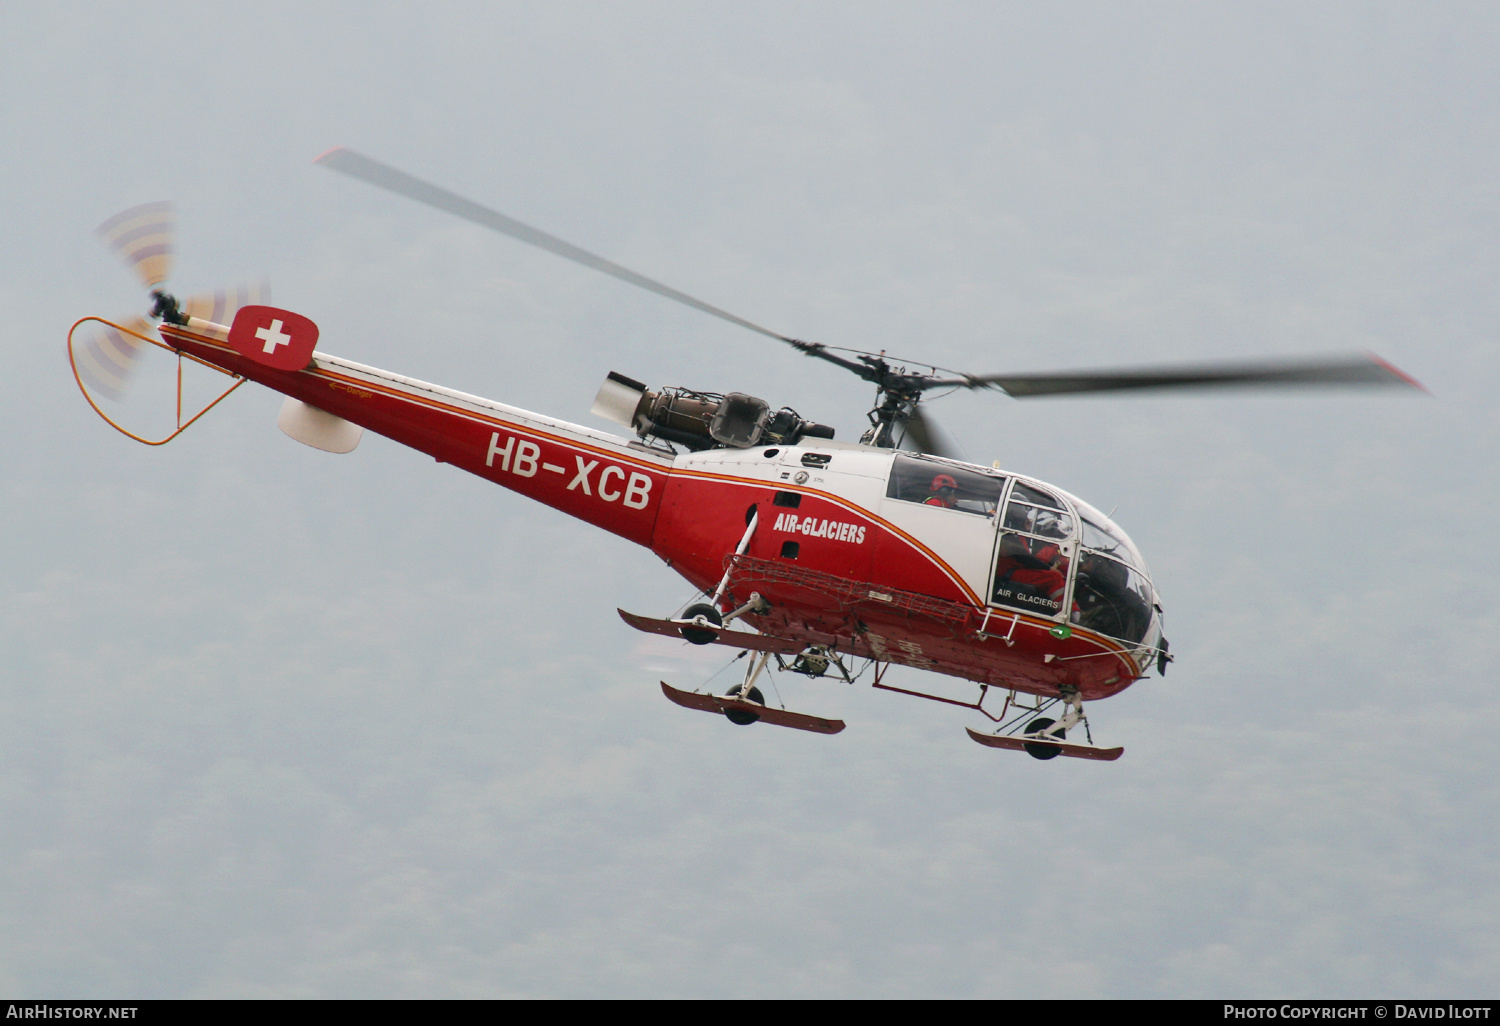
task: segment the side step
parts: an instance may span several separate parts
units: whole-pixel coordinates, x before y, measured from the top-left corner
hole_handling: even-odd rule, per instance
[[[661,681],[661,687],[666,697],[680,706],[703,711],[722,714],[728,711],[735,711],[755,716],[759,721],[792,728],[825,734],[835,734],[846,728],[842,720],[832,720],[785,711],[756,703],[728,697],[681,691]]]
[[[1097,761],[1113,761],[1119,758],[1124,751],[1123,747],[1105,749],[1094,746],[1055,741],[1046,741],[1016,736],[1000,736],[981,733],[966,727],[969,736],[975,741],[985,746],[1016,751],[1028,751],[1028,746],[1055,748],[1058,755]]]

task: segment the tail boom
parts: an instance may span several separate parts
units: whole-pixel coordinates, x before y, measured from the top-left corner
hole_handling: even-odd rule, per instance
[[[649,545],[672,461],[623,438],[317,352],[308,368],[296,371],[278,370],[247,358],[195,322],[192,329],[163,323],[160,330],[167,343],[183,352],[420,451],[642,545]]]

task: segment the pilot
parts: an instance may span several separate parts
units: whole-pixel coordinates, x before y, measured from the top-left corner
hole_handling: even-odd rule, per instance
[[[996,585],[998,589],[1002,582],[1014,582],[1045,596],[1060,608],[1065,593],[1068,562],[1056,544],[1038,539],[1033,540],[1006,531],[1001,537],[1000,554],[996,564]]]
[[[938,506],[951,509],[955,508],[958,490],[957,482],[954,477],[945,473],[934,476],[929,489],[929,496],[923,504]]]
[[[1079,563],[1080,592],[1087,608],[1084,617],[1086,625],[1111,635],[1133,641],[1143,636],[1150,622],[1150,610],[1146,600],[1131,585],[1131,573],[1123,563],[1090,553]]]

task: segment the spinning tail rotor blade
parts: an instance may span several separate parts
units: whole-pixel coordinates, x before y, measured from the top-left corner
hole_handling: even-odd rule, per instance
[[[132,207],[108,219],[96,230],[100,237],[136,274],[152,294],[151,319],[134,318],[121,330],[100,322],[79,343],[74,351],[74,362],[80,381],[88,391],[116,401],[123,398],[133,371],[147,344],[130,332],[150,336],[158,319],[183,324],[191,317],[221,325],[229,321],[240,307],[270,300],[268,283],[193,297],[181,304],[163,289],[174,254],[175,209],[169,200]]]
[[[131,208],[107,220],[96,230],[107,245],[119,255],[149,289],[157,289],[169,275],[174,247],[175,213],[170,201],[162,201]]]
[[[76,366],[80,377],[91,392],[115,401],[123,398],[132,373],[137,364],[146,344],[132,335],[101,323],[96,323],[96,330],[87,337],[77,351]],[[138,317],[124,323],[126,327],[141,334],[147,334],[153,329],[146,319]]]
[[[1191,365],[1136,369],[1089,370],[1034,374],[970,376],[970,387],[990,386],[1017,398],[1125,391],[1237,388],[1242,389],[1272,389],[1314,387],[1364,387],[1403,386],[1423,389],[1419,383],[1372,353],[1341,358]]]
[[[316,158],[316,163],[475,223],[716,317],[780,341],[791,343],[792,339],[709,304],[530,226],[351,150],[339,146]]]

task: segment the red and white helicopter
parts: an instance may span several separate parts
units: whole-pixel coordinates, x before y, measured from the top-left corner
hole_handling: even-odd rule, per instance
[[[872,686],[974,709],[999,726],[994,733],[967,730],[974,741],[1047,759],[1060,755],[1112,761],[1124,750],[1093,745],[1082,703],[1112,696],[1170,661],[1159,599],[1142,556],[1122,529],[1084,500],[1037,479],[951,459],[919,404],[931,389],[994,389],[1018,398],[1147,389],[1420,385],[1374,355],[1245,364],[1006,375],[961,373],[783,336],[360,154],[338,147],[317,159],[323,165],[534,245],[789,345],[800,352],[852,372],[877,389],[869,427],[858,442],[835,440],[833,429],[750,395],[650,387],[610,372],[591,410],[630,429],[628,436],[610,434],[318,352],[316,324],[300,314],[265,305],[251,292],[179,302],[163,290],[171,253],[172,213],[165,203],[136,208],[106,222],[100,233],[139,273],[153,296],[152,320],[122,325],[86,317],[69,332],[69,355],[85,398],[112,425],[148,445],[169,441],[247,379],[286,394],[278,424],[293,439],[332,453],[352,452],[366,428],[651,549],[703,593],[703,599],[664,619],[619,612],[637,630],[739,649],[748,659],[743,681],[723,696],[660,686],[672,701],[744,724],[762,722],[832,735],[845,724],[768,705],[757,683],[769,669],[854,683],[870,672]],[[148,440],[117,425],[95,399],[120,387],[142,345],[169,349],[179,360],[177,429],[164,439]],[[968,702],[893,686],[883,679],[894,663],[977,683],[978,694]],[[182,361],[217,369],[234,379],[218,398],[184,421],[181,406]],[[1006,693],[998,714],[985,707],[991,688]]]

